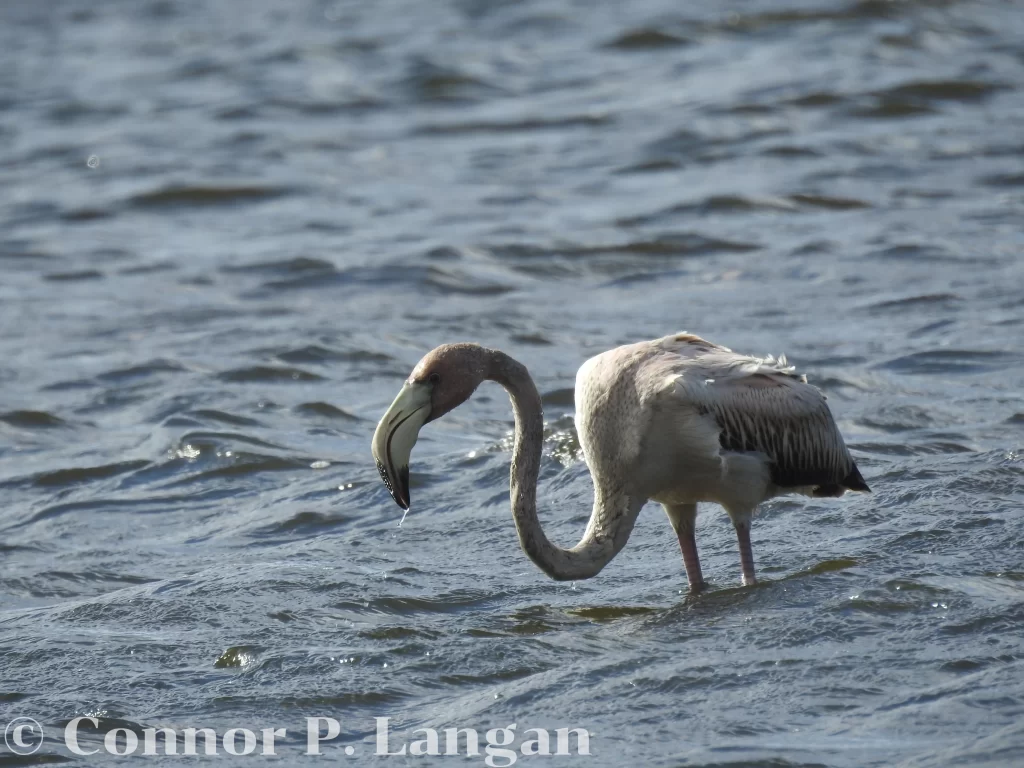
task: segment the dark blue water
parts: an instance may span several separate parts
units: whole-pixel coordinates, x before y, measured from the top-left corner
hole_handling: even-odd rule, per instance
[[[40,751],[22,758],[0,743],[0,765],[122,763],[104,747],[103,733],[124,727],[143,743],[146,728],[287,729],[276,745],[283,764],[306,762],[307,716],[337,719],[341,734],[322,748],[332,764],[462,764],[466,757],[376,756],[376,717],[389,717],[392,749],[422,737],[417,728],[504,728],[560,728],[587,729],[592,757],[523,757],[518,764],[705,766],[1015,766],[1024,754],[1024,17],[1019,4],[787,0],[718,3],[448,2],[65,2],[0,6],[0,725],[29,716],[46,732]],[[421,354],[443,341],[472,340],[501,348],[527,364],[543,393],[548,434],[539,492],[541,519],[563,547],[579,539],[590,511],[591,484],[572,429],[572,379],[583,360],[609,347],[682,329],[746,353],[784,353],[822,389],[874,494],[833,499],[778,499],[765,504],[752,529],[761,585],[741,590],[734,534],[723,512],[709,505],[697,527],[708,593],[690,600],[675,537],[656,504],[643,512],[627,549],[595,579],[574,584],[550,582],[520,551],[507,506],[511,408],[496,385],[424,432],[413,456],[413,510],[403,526],[368,453],[374,425]],[[93,757],[74,756],[63,729],[83,715],[79,746]],[[137,757],[171,765],[189,757]]]

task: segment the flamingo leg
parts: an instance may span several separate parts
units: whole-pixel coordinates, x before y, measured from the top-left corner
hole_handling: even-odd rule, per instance
[[[708,586],[703,579],[695,538],[695,526],[697,510],[695,503],[686,505],[665,505],[666,511],[677,535],[689,584],[689,590],[691,594],[697,594]]]
[[[708,586],[702,577],[701,567],[696,546],[694,530],[691,526],[687,532],[681,530],[677,532],[689,585],[690,593],[697,594]]]
[[[735,528],[738,540],[740,555],[742,578],[742,582],[744,586],[750,586],[756,584],[756,580],[754,570],[754,564],[750,539],[750,520],[735,521]]]

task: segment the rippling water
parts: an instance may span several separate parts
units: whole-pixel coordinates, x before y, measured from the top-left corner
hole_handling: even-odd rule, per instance
[[[418,727],[586,727],[594,757],[533,759],[540,764],[773,766],[1018,765],[1024,750],[1024,90],[1024,13],[1017,3],[758,0],[722,3],[444,2],[75,2],[2,4],[0,18],[0,721],[32,716],[48,733],[41,752],[23,759],[0,747],[0,766],[71,758],[59,733],[78,714],[100,717],[100,733],[114,727],[288,728],[277,750],[300,759],[307,715],[338,718],[343,734],[327,752],[343,763],[342,743],[372,762],[374,717],[389,716],[398,743]],[[572,377],[585,358],[617,344],[685,329],[745,352],[786,353],[824,392],[874,494],[836,500],[780,499],[765,504],[752,532],[762,585],[741,590],[734,533],[718,507],[702,512],[697,532],[710,592],[690,600],[675,538],[656,504],[644,511],[628,547],[597,579],[570,585],[549,581],[519,550],[506,499],[510,406],[495,385],[425,432],[413,457],[413,510],[403,527],[368,454],[373,426],[419,355],[442,341],[470,339],[504,349],[528,365],[544,395],[548,433],[540,491],[541,515],[554,541],[574,544],[588,517],[592,488],[572,430]],[[96,730],[83,729],[88,765],[112,763]],[[380,757],[388,765],[458,759]]]

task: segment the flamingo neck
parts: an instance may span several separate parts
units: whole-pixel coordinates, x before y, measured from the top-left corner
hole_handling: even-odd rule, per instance
[[[543,444],[543,412],[541,399],[533,380],[525,366],[500,351],[493,351],[489,379],[501,384],[510,395],[515,419],[514,443],[510,475],[510,493],[512,512],[522,549],[539,568],[555,580],[574,580],[590,578],[598,573],[625,545],[642,504],[635,501],[619,486],[610,486],[595,479],[595,496],[593,509],[586,531],[578,544],[570,549],[563,549],[553,544],[544,533],[537,514],[536,495]]]

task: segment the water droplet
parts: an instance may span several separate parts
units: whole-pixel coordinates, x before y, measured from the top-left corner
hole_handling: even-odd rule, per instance
[[[183,458],[189,460],[197,459],[201,454],[200,449],[190,444],[186,444],[176,451],[178,458]]]
[[[318,460],[311,463],[310,466],[313,469],[324,469],[330,466],[330,462],[325,460]]]
[[[411,507],[405,510],[401,519],[398,526],[399,527],[401,528],[411,508]]]
[[[87,160],[87,167],[91,169],[97,169],[100,165],[100,158],[96,155],[90,155]]]

